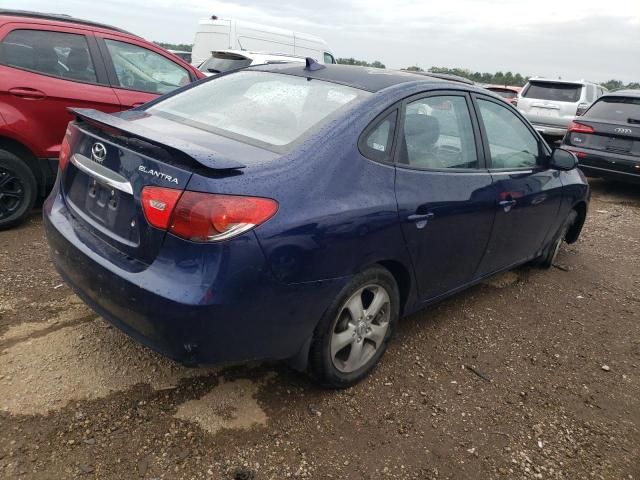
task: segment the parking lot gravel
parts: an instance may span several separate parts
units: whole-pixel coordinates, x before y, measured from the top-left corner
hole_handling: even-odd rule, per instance
[[[304,376],[276,363],[190,370],[154,354],[107,324],[74,296],[51,267],[38,212],[22,227],[0,233],[0,478],[51,479],[73,478],[120,479],[449,479],[640,479],[640,187],[592,180],[593,196],[589,216],[580,242],[562,249],[555,267],[547,271],[525,266],[499,276],[402,321],[391,347],[373,375],[355,387],[336,392],[317,388]]]

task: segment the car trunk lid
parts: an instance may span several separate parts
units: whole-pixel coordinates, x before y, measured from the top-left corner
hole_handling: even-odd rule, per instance
[[[166,187],[183,191],[195,171],[222,176],[231,173],[236,174],[245,166],[241,163],[189,142],[175,139],[161,131],[150,129],[137,123],[135,119],[145,115],[141,112],[127,112],[118,117],[91,110],[75,109],[71,111],[76,117],[76,121],[69,126],[70,159],[61,176],[61,191],[79,226],[133,261],[148,265],[156,256],[166,234],[164,230],[154,228],[147,222],[142,205],[142,190],[148,186]]]

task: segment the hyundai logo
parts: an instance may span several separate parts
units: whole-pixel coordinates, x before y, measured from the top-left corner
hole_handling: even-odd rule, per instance
[[[617,128],[614,130],[616,133],[623,134],[632,134],[633,132],[631,129],[627,128]]]
[[[91,155],[93,160],[99,163],[101,163],[105,160],[107,153],[107,151],[105,145],[99,142],[96,142],[92,147],[91,151]]]

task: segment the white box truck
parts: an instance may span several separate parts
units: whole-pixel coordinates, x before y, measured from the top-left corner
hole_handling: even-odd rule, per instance
[[[275,54],[292,55],[302,57],[311,57],[321,63],[336,63],[334,56],[324,40],[316,36],[239,20],[227,19],[220,19],[213,15],[211,18],[199,21],[192,51],[192,64],[197,66],[209,58],[213,51],[232,50],[242,50]]]

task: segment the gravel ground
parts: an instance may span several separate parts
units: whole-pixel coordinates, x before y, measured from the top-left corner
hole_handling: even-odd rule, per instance
[[[79,301],[50,267],[38,212],[25,226],[0,235],[0,478],[199,479],[281,479],[285,478],[340,479],[520,478],[569,479],[640,479],[640,188],[592,180],[594,195],[582,240],[562,250],[556,268],[546,271],[524,267],[497,277],[401,322],[396,338],[374,375],[357,386],[343,391],[322,391],[304,377],[280,365],[253,365],[222,369],[187,369],[148,351],[105,323]]]

